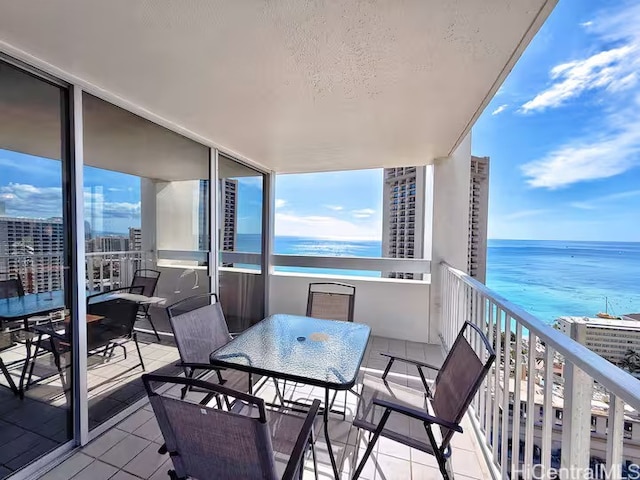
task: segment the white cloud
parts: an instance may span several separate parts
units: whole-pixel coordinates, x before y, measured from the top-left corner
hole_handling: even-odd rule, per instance
[[[277,209],[281,208],[287,204],[287,201],[283,199],[276,199],[275,202],[275,208]]]
[[[524,164],[521,168],[530,186],[538,188],[556,189],[580,182],[613,177],[640,165],[640,101],[636,100],[635,104],[625,110],[605,116],[601,134],[572,139],[555,149],[540,159]]]
[[[504,111],[508,106],[508,104],[504,104],[499,106],[490,114],[492,115],[496,115]]]
[[[550,211],[546,209],[530,209],[528,210],[522,210],[510,213],[500,216],[500,219],[506,221],[512,221],[527,218],[544,214]]]
[[[362,219],[371,217],[375,212],[375,210],[367,208],[364,209],[354,210],[351,211],[353,217],[356,218],[362,218]]]
[[[637,26],[640,22],[640,4],[636,5],[629,4],[613,12],[611,11],[601,13],[596,19],[580,24],[590,32],[595,35],[594,42],[604,46],[601,50],[584,58],[571,61],[553,67],[550,72],[551,82],[550,86],[522,105],[522,112],[542,111],[560,106],[588,91],[615,92],[631,88],[638,83],[637,71],[640,67],[640,30]]]
[[[333,205],[325,205],[323,206],[331,210],[336,211],[341,211],[345,208],[343,206]]]
[[[608,88],[614,90],[631,87],[635,84],[636,78],[633,71],[628,70],[630,66],[639,64],[640,56],[636,45],[626,45],[621,47],[600,52],[585,59],[558,65],[552,69],[550,74],[554,82],[550,87],[538,94],[531,100],[522,105],[522,112],[542,111],[559,106],[587,91],[599,88]]]
[[[43,218],[52,217],[58,217],[62,215],[62,191],[60,187],[38,187],[27,184],[12,183],[0,187],[0,197],[5,203],[7,215]],[[84,195],[86,220],[92,217],[102,217],[112,219],[139,219],[141,211],[141,202],[132,203],[128,202],[106,202],[102,193],[92,193],[85,190]]]
[[[382,229],[380,219],[373,220],[369,222],[363,222],[355,223],[329,216],[301,216],[285,213],[275,213],[275,230],[278,236],[293,236],[323,239],[344,240],[380,240]]]
[[[597,210],[601,205],[638,196],[640,196],[640,190],[631,190],[633,191],[620,192],[576,202],[569,204],[575,208],[587,210]]]

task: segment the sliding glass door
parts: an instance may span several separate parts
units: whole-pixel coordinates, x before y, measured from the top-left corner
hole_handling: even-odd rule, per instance
[[[72,367],[74,331],[72,292],[75,280],[71,272],[72,219],[71,165],[69,127],[69,91],[65,87],[39,77],[0,60],[0,368],[0,479],[11,475],[73,438],[74,372]]]
[[[219,154],[218,159],[218,196],[217,201],[219,260],[218,270],[220,299],[230,331],[240,332],[263,319],[265,315],[265,284],[267,275],[263,268],[264,228],[264,220],[265,175],[226,156]]]

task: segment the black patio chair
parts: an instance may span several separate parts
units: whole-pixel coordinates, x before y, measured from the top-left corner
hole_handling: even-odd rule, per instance
[[[106,357],[111,358],[116,347],[122,348],[125,359],[127,358],[127,351],[125,343],[133,339],[140,362],[127,370],[141,367],[144,372],[145,367],[136,333],[134,329],[139,304],[120,294],[142,294],[142,287],[123,287],[87,297],[87,349],[89,355],[102,354]],[[47,324],[31,326],[31,330],[38,334],[36,345],[26,384],[26,389],[30,385],[36,361],[40,350],[49,351],[53,356],[54,362],[60,376],[64,391],[68,390],[61,363],[61,357],[71,351],[72,345],[68,324],[65,320],[62,329],[58,328],[52,321]]]
[[[24,290],[21,279],[19,274],[15,272],[0,272],[0,299],[5,299],[24,296]],[[15,395],[19,393],[18,389],[1,357],[0,358],[0,370],[5,377],[9,387]],[[0,321],[0,334],[6,337],[8,346],[3,348],[7,348],[13,345],[12,333],[14,326],[10,325],[6,331],[2,321]]]
[[[216,384],[192,378],[162,376],[145,374],[142,379],[165,442],[165,450],[169,453],[174,468],[167,473],[172,480],[191,478],[202,480],[253,479],[283,479],[290,480],[302,478],[306,452],[311,451],[317,480],[317,467],[314,443],[314,424],[320,405],[319,399],[314,401],[306,414],[302,416],[276,411],[267,411],[263,399]],[[234,406],[243,407],[229,411],[175,398],[165,393],[159,393],[154,385],[174,384],[209,392],[213,396],[231,397],[235,399]],[[276,454],[279,460],[282,456],[288,459],[282,476],[278,475],[276,467]]]
[[[4,299],[24,296],[25,294],[23,285],[19,274],[17,273],[0,272],[0,299]]]
[[[194,296],[181,300],[166,308],[169,319],[181,360],[176,366],[183,368],[187,378],[205,379],[215,374],[219,383],[237,391],[248,392],[251,388],[251,375],[247,373],[213,366],[209,363],[210,354],[230,341],[233,337],[229,332],[221,305],[216,294],[208,293]],[[190,388],[186,384],[182,391],[183,400]]]
[[[156,270],[148,269],[139,269],[134,272],[131,287],[143,287],[142,295],[149,297],[154,295],[161,272]],[[149,315],[150,304],[140,304],[138,312],[138,320],[146,319],[149,323],[158,341],[161,341],[160,337],[150,314]]]
[[[363,458],[357,467],[352,478],[358,479],[379,437],[382,436],[435,456],[444,480],[449,478],[447,463],[451,453],[450,442],[453,434],[462,432],[460,422],[495,359],[495,353],[487,338],[479,328],[469,322],[465,322],[441,368],[421,362],[387,354],[380,354],[390,359],[381,378],[365,374],[359,403],[353,425],[372,434]],[[387,375],[395,361],[409,363],[417,368],[425,390],[421,391],[387,381]],[[423,368],[438,371],[432,390],[426,380]],[[481,352],[476,352],[472,346],[477,343],[469,338],[476,334],[481,341]]]
[[[313,318],[337,320],[353,322],[355,297],[356,290],[355,286],[334,282],[318,282],[309,284],[306,315]]]

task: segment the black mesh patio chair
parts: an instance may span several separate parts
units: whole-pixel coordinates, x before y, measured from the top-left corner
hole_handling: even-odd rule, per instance
[[[131,370],[140,367],[146,370],[134,326],[139,305],[134,301],[119,296],[119,294],[142,294],[142,287],[123,287],[87,297],[87,349],[89,355],[102,354],[107,358],[111,358],[116,347],[122,348],[125,360],[127,356],[126,342],[133,339],[139,359],[139,363],[129,368]],[[36,360],[40,350],[49,351],[53,356],[54,362],[62,381],[63,389],[68,390],[61,362],[62,355],[70,353],[72,344],[67,322],[63,322],[62,328],[51,322],[47,324],[31,326],[32,331],[38,334],[35,350],[27,379],[26,388],[30,385]]]
[[[355,295],[356,290],[355,286],[341,283],[331,282],[325,282],[323,283],[310,283],[308,293],[306,315],[314,318],[346,321],[353,322]]]
[[[465,322],[442,366],[438,368],[425,363],[387,354],[380,354],[390,359],[381,378],[365,374],[357,410],[353,425],[361,430],[370,431],[370,439],[363,458],[357,467],[352,478],[358,478],[379,437],[382,436],[435,456],[443,478],[448,479],[448,459],[451,453],[450,442],[454,432],[463,433],[460,423],[468,407],[495,359],[494,350],[483,332],[475,325]],[[425,390],[420,391],[388,381],[387,376],[395,360],[416,366]],[[438,371],[435,381],[430,389],[422,368]],[[472,348],[474,344],[482,345],[478,353]]]
[[[314,401],[306,414],[302,416],[276,411],[267,411],[263,399],[216,384],[192,378],[162,376],[145,374],[142,379],[165,442],[164,451],[168,452],[174,467],[167,473],[173,480],[191,478],[200,480],[255,479],[285,479],[290,480],[302,478],[306,452],[311,451],[317,480],[317,467],[314,443],[314,424],[320,405],[319,399]],[[243,407],[229,411],[175,398],[154,388],[161,385],[180,385],[208,392],[213,396],[234,397],[234,406]],[[283,476],[278,475],[276,466],[279,461],[286,461]],[[168,392],[171,388],[162,390]]]
[[[205,379],[215,374],[218,382],[232,389],[244,392],[250,391],[251,375],[247,373],[213,366],[210,363],[210,354],[230,341],[233,337],[229,332],[221,305],[215,293],[197,295],[181,300],[166,308],[169,319],[181,360],[176,366],[183,368],[187,377]],[[183,400],[190,388],[186,384],[182,391]]]
[[[0,299],[4,299],[24,296],[24,290],[22,282],[19,273],[14,273],[0,272]]]
[[[134,287],[143,287],[142,295],[149,297],[154,295],[161,272],[156,270],[148,269],[139,269],[134,272],[134,274],[131,286]],[[140,304],[138,312],[138,320],[146,319],[149,323],[158,341],[161,341],[160,337],[150,314],[149,315],[150,304]]]

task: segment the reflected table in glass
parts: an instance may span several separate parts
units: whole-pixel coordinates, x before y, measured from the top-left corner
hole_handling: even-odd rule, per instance
[[[215,365],[286,380],[291,380],[302,383],[325,388],[325,406],[323,410],[325,437],[333,469],[338,479],[338,472],[328,433],[329,390],[349,390],[355,385],[370,333],[370,327],[362,324],[283,314],[277,314],[268,317],[250,328],[210,355],[210,362]]]

